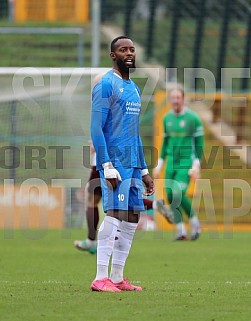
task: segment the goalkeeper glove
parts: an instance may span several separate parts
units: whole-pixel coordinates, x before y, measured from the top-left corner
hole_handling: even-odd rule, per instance
[[[153,178],[159,178],[160,173],[164,163],[164,159],[160,158],[159,157],[157,165],[153,170]]]
[[[192,162],[192,167],[190,168],[188,173],[192,178],[196,179],[200,178],[200,169],[201,171],[200,160],[198,159],[194,159],[193,164]]]

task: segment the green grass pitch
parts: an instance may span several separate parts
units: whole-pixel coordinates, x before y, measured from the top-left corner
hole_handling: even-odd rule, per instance
[[[35,320],[58,321],[100,320],[105,321],[126,320],[214,321],[250,321],[251,309],[251,294],[250,251],[251,234],[247,232],[212,234],[204,232],[199,240],[195,242],[172,242],[173,232],[137,232],[126,268],[125,273],[130,279],[143,287],[143,292],[102,293],[90,292],[89,287],[95,275],[95,266],[96,256],[74,250],[73,241],[84,236],[85,232],[76,229],[59,231],[0,231],[0,269],[1,273],[0,286],[0,301],[1,321],[31,321]]]

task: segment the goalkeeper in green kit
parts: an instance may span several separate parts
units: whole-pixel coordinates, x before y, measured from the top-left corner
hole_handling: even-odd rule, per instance
[[[184,91],[180,88],[176,88],[169,91],[169,97],[172,110],[165,115],[163,120],[164,130],[164,135],[160,158],[159,158],[157,167],[153,170],[153,177],[157,179],[166,159],[165,182],[165,186],[168,200],[174,216],[177,232],[174,240],[188,240],[186,228],[183,222],[181,209],[188,217],[191,230],[191,240],[195,240],[199,237],[201,230],[200,224],[196,214],[192,206],[190,198],[185,194],[189,185],[191,177],[195,179],[200,177],[200,162],[203,152],[204,140],[204,136],[202,123],[198,115],[190,109],[184,105]]]

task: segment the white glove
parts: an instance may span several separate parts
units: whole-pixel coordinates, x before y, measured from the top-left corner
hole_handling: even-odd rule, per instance
[[[122,179],[119,172],[114,168],[111,162],[107,162],[107,163],[102,164],[102,166],[104,170],[104,175],[106,179],[111,179],[116,178],[120,181],[122,181]]]
[[[189,170],[188,174],[195,179],[201,178],[200,177],[200,169],[201,171],[200,160],[198,159],[194,159],[192,166]]]
[[[164,163],[164,159],[160,158],[159,157],[157,165],[153,170],[153,176],[154,178],[158,178],[159,176]]]

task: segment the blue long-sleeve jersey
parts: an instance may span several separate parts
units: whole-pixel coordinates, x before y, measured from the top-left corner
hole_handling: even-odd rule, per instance
[[[141,109],[141,103],[140,90],[132,80],[123,80],[118,74],[111,70],[103,76],[103,77],[94,87],[92,93],[91,136],[96,153],[97,169],[101,169],[103,163],[112,162],[114,167],[137,168],[143,169],[147,168],[144,156],[142,142],[139,133],[139,120]]]

